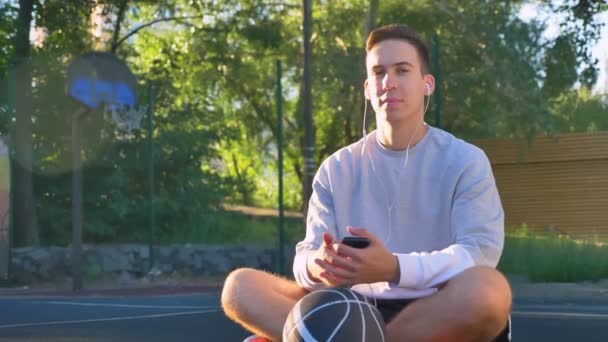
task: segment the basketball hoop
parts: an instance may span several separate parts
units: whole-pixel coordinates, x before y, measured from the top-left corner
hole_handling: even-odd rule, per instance
[[[127,140],[132,140],[134,136],[133,132],[141,128],[141,121],[144,115],[147,111],[147,106],[141,106],[137,107],[133,106],[124,106],[116,104],[106,104],[104,116],[111,118],[120,134],[118,134],[118,138],[124,138]]]
[[[91,52],[80,56],[70,63],[67,69],[65,86],[66,94],[81,104],[72,121],[72,231],[72,252],[71,256],[72,268],[72,287],[75,292],[83,288],[82,254],[83,208],[82,144],[81,139],[83,121],[82,119],[94,109],[103,109],[105,115],[110,112],[112,120],[116,123],[118,129],[126,132],[122,137],[128,140],[133,138],[133,130],[139,127],[145,109],[135,110],[137,81],[127,65],[113,54],[102,52]],[[121,135],[116,135],[120,139]]]

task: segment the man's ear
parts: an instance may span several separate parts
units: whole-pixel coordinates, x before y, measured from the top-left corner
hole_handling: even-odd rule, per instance
[[[370,98],[370,95],[368,86],[368,82],[369,81],[365,80],[364,85],[364,95],[367,100],[371,99]]]
[[[430,96],[435,90],[435,79],[433,75],[429,74],[428,74],[424,76],[425,82],[425,94],[426,96]]]

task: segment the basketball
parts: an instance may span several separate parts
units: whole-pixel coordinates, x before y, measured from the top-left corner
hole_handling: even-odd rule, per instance
[[[335,342],[368,341],[381,342],[386,341],[386,335],[385,324],[381,315],[375,306],[367,301],[365,297],[351,290],[338,288],[340,289],[325,289],[309,293],[297,302],[288,315],[283,329],[282,340],[286,342],[296,342],[331,341]]]

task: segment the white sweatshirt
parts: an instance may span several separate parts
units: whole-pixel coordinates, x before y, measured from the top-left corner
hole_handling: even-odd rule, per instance
[[[482,265],[496,267],[502,251],[504,240],[504,214],[489,161],[482,150],[438,128],[429,127],[424,137],[407,153],[407,165],[405,151],[392,151],[385,148],[377,140],[376,131],[370,133],[366,138],[339,150],[322,163],[313,181],[313,193],[309,202],[305,239],[297,244],[293,268],[295,279],[300,286],[312,291],[326,285],[312,281],[308,276],[306,266],[307,257],[322,245],[322,233],[326,231],[339,241],[348,234],[347,226],[364,227],[384,241],[388,250],[398,257],[400,272],[399,283],[380,282],[371,284],[357,284],[352,288],[363,295],[379,298],[419,298],[436,292],[438,286],[471,266]]]

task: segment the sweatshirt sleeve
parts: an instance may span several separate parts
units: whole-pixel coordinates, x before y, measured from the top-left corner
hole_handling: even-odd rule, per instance
[[[293,266],[294,277],[299,286],[310,291],[326,286],[322,283],[313,281],[308,275],[306,264],[307,264],[307,258],[322,245],[323,240],[322,236],[323,232],[329,232],[333,237],[337,236],[337,232],[331,192],[327,162],[321,165],[312,183],[313,191],[309,203],[306,225],[306,234],[305,239],[299,242],[296,246],[296,251]]]
[[[442,250],[428,252],[401,254],[395,254],[399,260],[400,276],[399,283],[391,286],[421,289],[435,287],[447,281],[459,273],[472,266],[481,265],[496,267],[503,249],[504,241],[504,213],[489,161],[487,157],[482,150],[475,148],[473,156],[462,170],[454,191],[451,212],[451,224],[455,243]]]

